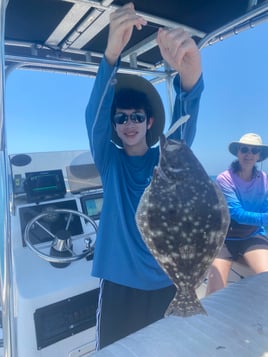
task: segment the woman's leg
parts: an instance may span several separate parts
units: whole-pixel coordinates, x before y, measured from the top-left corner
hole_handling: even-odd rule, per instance
[[[248,251],[244,253],[244,258],[246,262],[249,266],[256,274],[258,273],[267,272],[268,270],[268,249],[256,249],[254,250]]]
[[[224,288],[227,284],[228,278],[232,264],[233,259],[233,255],[227,247],[225,243],[221,249],[211,266],[208,273],[208,277],[207,290],[206,295],[208,295],[220,289]]]
[[[241,246],[241,250],[240,254],[244,257],[244,259],[248,265],[253,271],[253,272],[257,274],[258,273],[267,272],[268,270],[268,240],[266,237],[260,236],[256,236],[258,237],[253,237],[249,239],[245,240]]]
[[[227,284],[229,273],[232,265],[232,261],[229,259],[216,258],[213,262],[211,266],[209,271],[208,276],[207,290],[206,295],[208,295],[220,289],[224,288]]]

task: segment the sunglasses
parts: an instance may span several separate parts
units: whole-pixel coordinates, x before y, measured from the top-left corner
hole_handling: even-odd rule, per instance
[[[256,147],[252,147],[242,146],[244,147],[240,147],[240,149],[239,149],[242,154],[252,153],[254,155],[258,154],[259,152],[260,154],[261,149]]]
[[[119,125],[125,124],[127,123],[129,118],[134,123],[142,123],[146,120],[146,116],[144,113],[140,112],[134,112],[128,115],[128,114],[121,112],[117,113],[116,113],[113,118],[113,122],[116,124],[121,124]]]

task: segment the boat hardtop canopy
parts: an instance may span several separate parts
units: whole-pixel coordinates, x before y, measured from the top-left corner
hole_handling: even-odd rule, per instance
[[[29,68],[38,68],[80,73],[94,75],[102,58],[106,44],[110,14],[117,8],[127,3],[128,1],[55,0],[9,0],[7,4],[5,26],[5,67],[22,66]],[[159,27],[176,27],[181,26],[190,32],[200,48],[213,44],[268,19],[267,1],[263,0],[204,0],[176,0],[157,1],[149,0],[135,0],[135,9],[147,19],[148,23],[141,31],[134,31],[132,38],[122,54],[121,68],[125,71],[156,72],[157,77],[163,78],[163,72],[171,70],[165,67],[159,50],[156,44],[156,35]]]

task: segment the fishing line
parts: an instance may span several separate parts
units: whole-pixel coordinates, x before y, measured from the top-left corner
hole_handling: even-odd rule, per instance
[[[180,95],[179,93],[180,99],[179,119],[169,128],[169,129],[167,133],[165,135],[167,139],[171,134],[173,134],[180,126],[180,137],[182,141],[184,138],[184,133],[182,125],[183,124],[191,117],[188,115],[183,116],[182,111],[183,102],[182,99],[182,93],[181,78],[180,76],[179,87]],[[154,28],[158,30],[160,28],[166,28],[165,26],[152,24],[153,23],[147,23],[147,25],[145,26],[149,27]]]
[[[183,106],[182,102],[183,104],[182,97],[182,92],[181,79],[181,75],[180,77],[180,111],[179,115],[180,113],[180,118],[182,118],[182,104]],[[183,132],[183,128],[181,124],[180,131],[180,137],[182,141],[184,138]],[[188,117],[187,121],[189,119]]]

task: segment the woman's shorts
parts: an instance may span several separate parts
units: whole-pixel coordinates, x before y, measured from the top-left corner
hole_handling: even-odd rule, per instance
[[[258,236],[256,237],[248,238],[248,239],[226,240],[221,250],[217,256],[217,258],[236,261],[239,257],[244,255],[247,252],[258,249],[267,249],[268,251],[268,240],[266,237],[262,236]]]

